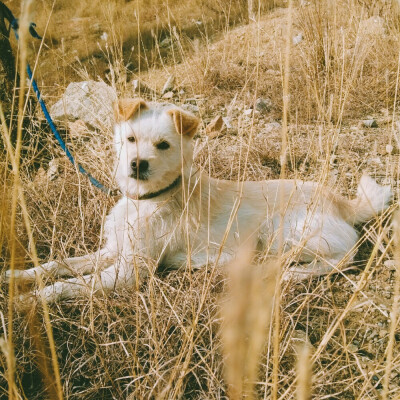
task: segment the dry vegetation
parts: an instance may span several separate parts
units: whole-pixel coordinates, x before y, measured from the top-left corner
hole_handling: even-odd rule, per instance
[[[362,172],[366,170],[381,183],[392,185],[397,201],[399,186],[400,123],[398,94],[400,47],[400,13],[396,0],[309,1],[293,2],[292,12],[266,1],[255,22],[248,22],[246,1],[157,1],[121,2],[47,2],[37,3],[34,18],[41,32],[50,20],[38,66],[38,79],[50,103],[73,80],[100,77],[125,94],[132,94],[131,79],[138,78],[159,93],[169,74],[177,76],[177,89],[172,102],[197,106],[203,125],[196,142],[196,162],[216,177],[231,179],[271,179],[284,175],[334,185],[341,193],[352,196]],[[220,399],[224,398],[309,399],[352,399],[400,399],[400,352],[399,301],[398,247],[389,228],[394,205],[384,215],[359,228],[362,234],[356,260],[351,270],[300,283],[282,282],[274,299],[274,266],[290,264],[290,256],[275,260],[261,260],[260,265],[251,267],[245,251],[229,269],[212,268],[199,271],[160,271],[137,290],[122,290],[107,296],[97,293],[89,297],[49,306],[42,304],[24,313],[12,305],[13,287],[2,283],[0,294],[0,397],[18,399],[140,399],[155,398]],[[1,149],[0,202],[0,259],[2,269],[31,267],[37,255],[40,261],[85,253],[99,246],[101,222],[114,200],[106,197],[77,173],[54,142],[39,110],[33,110],[21,133],[24,148]],[[65,133],[79,161],[98,177],[113,187],[111,133],[86,131],[79,134]],[[204,126],[218,114],[228,118],[232,126],[217,138],[206,137]],[[52,181],[46,172],[53,157],[60,160],[59,176]],[[259,97],[272,101],[266,111],[247,112]],[[34,62],[39,45],[28,42],[30,62]],[[287,164],[282,169],[279,157],[287,141]],[[378,128],[363,127],[361,120],[375,118]],[[1,146],[10,128],[3,124]],[[6,3],[17,12],[20,4]],[[108,34],[107,40],[100,39],[104,31]],[[149,99],[161,100],[155,93]],[[24,153],[18,166],[20,150]]]

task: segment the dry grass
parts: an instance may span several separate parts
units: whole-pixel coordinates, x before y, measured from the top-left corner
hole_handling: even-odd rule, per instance
[[[48,306],[40,304],[25,313],[13,309],[11,287],[2,283],[0,294],[0,342],[0,398],[39,399],[60,397],[56,379],[59,374],[64,399],[184,398],[191,399],[253,398],[314,399],[398,399],[400,390],[400,334],[398,311],[399,274],[397,265],[384,264],[385,260],[398,259],[398,243],[392,242],[389,224],[393,208],[360,229],[362,236],[353,270],[312,281],[281,284],[279,299],[274,298],[274,278],[261,278],[271,265],[290,263],[290,259],[262,260],[255,267],[243,254],[231,268],[195,271],[161,271],[142,284],[139,291],[125,289],[108,296],[98,295]],[[247,25],[246,2],[192,2],[151,2],[97,3],[98,7],[83,2],[57,3],[51,14],[52,3],[42,2],[46,12],[34,18],[41,28],[51,18],[43,57],[39,58],[40,81],[49,97],[64,89],[71,79],[100,76],[111,81],[120,92],[130,92],[129,79],[137,77],[159,92],[170,72],[176,74],[179,90],[174,96],[175,103],[196,102],[204,127],[217,113],[229,118],[232,125],[221,137],[209,139],[202,128],[196,142],[196,162],[216,177],[231,179],[271,179],[281,176],[282,129],[272,121],[283,125],[284,98],[288,115],[286,176],[333,184],[342,194],[352,195],[363,170],[392,187],[397,196],[399,189],[399,163],[398,86],[400,21],[397,3],[389,1],[312,1],[306,6],[294,3],[292,33],[288,36],[288,10],[282,7],[267,12],[268,2],[256,22]],[[75,171],[55,144],[38,111],[34,111],[19,137],[17,149],[1,149],[0,170],[0,241],[2,269],[27,267],[35,263],[35,251],[41,261],[86,253],[98,247],[101,222],[115,199],[106,198]],[[100,179],[112,187],[112,151],[109,133],[95,134],[87,130],[79,135],[65,133],[79,161]],[[268,113],[243,114],[258,97],[271,98],[272,106]],[[59,176],[52,181],[45,172],[52,157],[60,160]],[[138,53],[125,50],[138,42],[138,37],[151,38],[140,46],[141,71],[138,67]],[[377,119],[379,128],[365,128],[358,123],[370,114]],[[163,53],[159,46],[166,36],[174,38]],[[22,143],[23,158],[18,166],[15,157]],[[191,19],[202,21],[202,31],[190,24]],[[303,41],[293,45],[292,37],[302,33]],[[107,44],[98,38],[104,30],[109,34]],[[2,138],[9,129],[2,127]],[[387,153],[388,143],[395,148]],[[50,356],[53,347],[58,357]],[[285,90],[284,75],[289,78]]]

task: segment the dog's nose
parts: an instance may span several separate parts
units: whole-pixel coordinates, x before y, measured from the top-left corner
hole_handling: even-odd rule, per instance
[[[133,161],[131,165],[132,167],[133,172],[135,173],[139,172],[139,174],[147,172],[149,168],[149,162],[146,160],[140,160],[138,164],[137,161]]]

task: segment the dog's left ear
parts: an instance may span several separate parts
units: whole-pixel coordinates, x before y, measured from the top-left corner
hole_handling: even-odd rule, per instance
[[[172,117],[177,132],[183,135],[188,135],[189,137],[193,137],[197,130],[199,125],[199,119],[195,116],[191,114],[180,109],[176,108],[177,109],[171,109],[166,112]]]
[[[117,100],[114,104],[114,114],[116,122],[122,122],[127,121],[132,118],[138,113],[142,110],[149,108],[146,103],[143,99],[139,98],[134,99],[126,98]]]

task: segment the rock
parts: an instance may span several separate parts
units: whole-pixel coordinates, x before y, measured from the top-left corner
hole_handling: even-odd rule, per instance
[[[378,36],[382,36],[386,34],[386,30],[385,21],[382,17],[376,16],[374,16],[360,22],[360,27],[359,29],[361,33],[365,35]]]
[[[47,176],[51,182],[52,181],[55,180],[59,175],[59,160],[57,159],[52,159],[49,163],[49,167],[47,172]]]
[[[383,263],[386,268],[393,271],[396,270],[396,261],[394,260],[387,260]]]
[[[374,331],[373,329],[370,335],[370,339],[372,339],[376,337],[377,335],[378,337],[378,333],[377,330],[374,329]]]
[[[348,345],[347,348],[349,352],[354,353],[358,351],[359,349],[357,345],[353,343],[352,343]]]
[[[244,115],[249,116],[253,113],[253,109],[247,109],[243,111]]]
[[[265,113],[270,111],[272,107],[272,103],[270,99],[266,98],[258,98],[255,103],[255,109],[261,113]]]
[[[268,69],[266,72],[266,74],[274,76],[281,76],[282,74],[280,70]]]
[[[210,138],[214,138],[218,136],[221,132],[223,128],[224,123],[222,117],[219,115],[218,115],[208,124],[206,128],[206,132]]]
[[[281,128],[281,124],[278,122],[270,122],[265,125],[265,128],[267,133],[271,132],[275,130],[280,130]]]
[[[379,331],[379,337],[382,338],[386,337],[388,335],[388,331],[385,329],[383,329]]]
[[[170,75],[164,85],[161,94],[163,95],[173,90],[175,85],[175,77],[174,75]]]
[[[222,117],[219,115],[218,115],[207,125],[206,130],[206,132],[219,131],[222,129],[224,123]]]
[[[374,119],[365,119],[367,120],[363,120],[362,123],[363,126],[369,128],[377,128],[378,126],[377,121]]]
[[[115,90],[101,81],[84,81],[70,83],[67,88],[61,99],[50,108],[50,114],[54,120],[65,120],[70,121],[81,120],[85,122],[89,127],[102,130],[107,129],[112,129],[113,119],[113,104],[117,97]]]
[[[167,37],[163,39],[159,44],[160,47],[163,48],[169,47],[172,43],[172,39],[169,37]]]
[[[393,152],[394,148],[391,144],[387,144],[385,149],[387,154],[391,154]]]
[[[203,101],[207,100],[199,95],[195,95],[197,96],[185,99],[185,103],[188,103],[196,105],[200,102],[205,102]]]
[[[138,79],[133,79],[132,82],[133,91],[135,94],[148,93],[153,94],[156,92],[147,85]]]
[[[90,131],[87,126],[85,122],[81,120],[75,120],[77,121],[69,122],[67,124],[70,137],[75,138],[81,138],[89,133]]]
[[[308,350],[314,351],[315,349],[311,342],[310,341],[308,336],[307,333],[301,330],[294,330],[292,334],[292,340],[293,344],[294,344],[300,348],[302,346],[306,346],[310,349]]]
[[[181,109],[182,108],[185,110],[195,114],[199,113],[199,107],[195,105],[188,103],[186,104],[181,105]]]
[[[105,32],[103,32],[100,38],[102,38],[100,39],[106,42],[108,39],[108,34]]]
[[[382,165],[382,161],[381,161],[380,157],[377,156],[369,159],[368,158],[368,163],[370,164],[374,164],[379,166]]]
[[[303,41],[303,35],[304,34],[300,33],[296,35],[292,38],[292,41],[293,45],[297,45]]]
[[[224,117],[222,118],[224,123],[226,127],[226,128],[231,129],[232,129],[232,126],[230,118],[226,116],[227,117]]]
[[[165,94],[163,94],[162,98],[165,99],[169,100],[173,98],[174,94],[172,91],[170,91],[166,92]]]
[[[45,185],[45,184],[47,180],[47,174],[43,167],[39,167],[39,168],[34,178],[34,181],[30,184],[38,184],[42,186]]]

